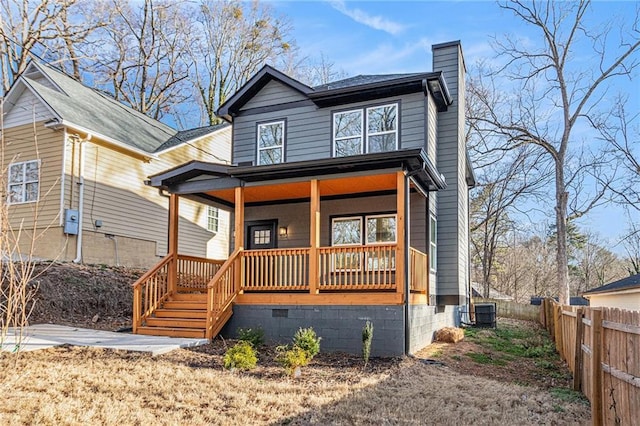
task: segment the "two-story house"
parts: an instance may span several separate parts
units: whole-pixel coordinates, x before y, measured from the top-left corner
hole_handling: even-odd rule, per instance
[[[17,240],[1,248],[3,256],[24,257],[29,256],[41,259],[149,267],[166,255],[168,244],[166,225],[170,196],[144,184],[145,177],[193,159],[229,163],[231,128],[228,124],[178,131],[117,101],[107,94],[86,86],[51,66],[33,61],[17,79],[2,101],[1,127],[2,135],[3,206],[8,214],[6,227]],[[181,203],[181,254],[225,259],[229,250],[229,213],[184,198]]]
[[[363,75],[312,88],[266,65],[219,109],[218,114],[232,124],[232,167],[197,160],[150,177],[148,184],[172,194],[169,255],[134,286],[134,331],[138,333],[195,336],[233,335],[238,327],[263,327],[268,339],[286,341],[298,328],[312,326],[323,339],[323,349],[360,352],[362,327],[368,319],[375,327],[372,352],[377,356],[411,353],[431,342],[434,330],[456,324],[469,301],[468,190],[475,183],[464,140],[464,63],[460,42],[433,45],[433,72],[384,75]],[[225,263],[205,277],[180,268],[177,245],[181,232],[175,221],[178,200],[185,196],[232,212],[234,224],[233,251]],[[195,281],[203,291],[193,291]]]

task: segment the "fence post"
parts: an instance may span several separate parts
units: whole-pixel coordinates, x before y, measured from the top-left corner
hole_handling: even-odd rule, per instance
[[[602,408],[603,404],[602,383],[602,310],[593,308],[592,310],[591,327],[591,340],[592,344],[591,353],[591,388],[592,392],[591,399],[591,404],[592,424],[595,426],[603,424],[603,412]]]
[[[547,310],[546,315],[548,320],[547,329],[551,337],[554,341],[555,343],[555,337],[554,333],[555,329],[554,320],[554,301],[551,299],[549,299],[547,305]]]
[[[582,386],[583,353],[582,348],[582,343],[584,330],[583,319],[584,312],[583,308],[578,308],[576,312],[576,326],[575,339],[574,362],[573,389],[575,391],[580,391]]]
[[[558,304],[554,306],[554,332],[556,347],[559,354],[562,359],[567,360],[564,351],[562,330],[563,326],[562,321],[562,305]]]

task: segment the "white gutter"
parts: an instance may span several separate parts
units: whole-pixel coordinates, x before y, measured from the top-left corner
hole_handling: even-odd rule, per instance
[[[101,140],[127,151],[132,152],[146,158],[153,159],[158,159],[158,156],[156,154],[150,153],[138,148],[133,147],[110,137],[97,133],[89,129],[79,126],[68,121],[63,119],[60,123],[61,124],[68,127],[87,134],[88,135],[92,135]]]
[[[73,263],[82,263],[82,248],[83,226],[84,191],[84,168],[85,152],[83,148],[83,144],[91,140],[92,135],[89,133],[85,139],[79,142],[79,179],[78,183],[79,187],[78,214],[78,231],[76,243],[76,257],[73,261]]]

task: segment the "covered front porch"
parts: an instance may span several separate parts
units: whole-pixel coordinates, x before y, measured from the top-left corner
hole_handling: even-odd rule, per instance
[[[213,337],[218,334],[232,314],[233,305],[397,305],[429,303],[430,272],[426,238],[416,238],[416,246],[411,245],[410,212],[417,209],[410,203],[423,203],[427,218],[428,191],[437,187],[422,165],[395,160],[390,164],[387,160],[345,169],[336,174],[335,163],[315,169],[313,175],[304,176],[306,168],[291,167],[288,171],[270,166],[253,167],[246,170],[232,168],[223,174],[219,167],[208,168],[201,164],[182,167],[152,178],[151,183],[170,191],[169,250],[167,256],[134,284],[134,333]],[[233,214],[233,250],[227,259],[214,260],[181,255],[178,250],[179,197],[187,197],[229,209]]]

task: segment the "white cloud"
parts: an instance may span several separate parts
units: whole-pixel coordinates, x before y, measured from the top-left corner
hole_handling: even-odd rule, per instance
[[[402,32],[405,28],[405,26],[399,23],[390,20],[382,16],[373,16],[368,13],[367,12],[357,8],[349,9],[344,0],[334,0],[329,2],[333,8],[357,22],[374,29],[386,32],[392,35],[396,35]]]
[[[430,42],[426,37],[422,39],[400,45],[388,42],[380,44],[374,48],[353,57],[349,60],[346,60],[340,64],[350,75],[362,74],[419,72],[430,70],[429,56]]]

